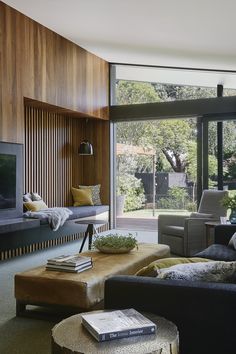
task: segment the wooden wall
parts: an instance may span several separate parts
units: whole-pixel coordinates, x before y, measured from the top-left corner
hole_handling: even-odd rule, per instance
[[[101,184],[101,198],[103,203],[109,204],[109,123],[106,121],[100,121],[96,120],[87,122],[83,119],[70,117],[57,113],[51,112],[44,108],[33,107],[26,104],[25,111],[25,192],[30,192],[34,191],[39,193],[50,207],[57,206],[66,206],[73,205],[71,194],[71,186],[77,187],[80,184]],[[87,137],[93,145],[94,151],[94,156],[79,156],[78,149],[80,141]]]
[[[0,141],[25,143],[25,191],[37,191],[42,194],[49,205],[56,205],[71,204],[68,187],[74,183],[93,184],[102,183],[102,203],[109,203],[109,126],[108,117],[109,67],[108,63],[55,33],[15,10],[0,1]],[[95,156],[90,157],[77,156],[76,151],[85,132],[85,125],[88,137],[94,145]],[[86,125],[85,117],[90,120]]]
[[[0,141],[24,143],[24,97],[50,104],[87,115],[103,119],[108,119],[108,63],[83,49],[3,3],[0,1]]]

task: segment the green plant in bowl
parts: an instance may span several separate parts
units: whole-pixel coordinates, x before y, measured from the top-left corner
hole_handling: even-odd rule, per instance
[[[138,248],[138,242],[136,238],[130,233],[126,235],[120,235],[117,233],[114,234],[112,233],[109,234],[96,237],[93,242],[93,248],[95,248],[104,253],[126,253],[130,251],[136,247],[137,250]]]

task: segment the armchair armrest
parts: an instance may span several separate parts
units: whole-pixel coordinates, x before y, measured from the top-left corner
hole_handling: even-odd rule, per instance
[[[206,227],[205,223],[210,220],[212,220],[213,219],[205,218],[187,218],[185,219],[184,230],[184,242],[185,254],[188,254],[193,255],[207,247],[206,232]]]
[[[158,220],[158,228],[162,229],[165,226],[171,225],[180,226],[184,226],[185,219],[189,217],[189,215],[184,215],[166,214],[162,214],[164,215],[159,215]]]

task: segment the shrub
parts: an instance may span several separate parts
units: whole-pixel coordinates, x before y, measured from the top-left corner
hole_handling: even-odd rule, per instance
[[[117,194],[120,195],[124,195],[126,196],[125,201],[124,211],[130,211],[140,209],[145,201],[145,197],[143,185],[141,179],[136,178],[135,176],[127,173],[118,178]]]

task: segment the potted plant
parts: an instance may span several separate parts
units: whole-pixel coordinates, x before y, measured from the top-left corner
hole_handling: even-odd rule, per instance
[[[94,239],[93,244],[93,248],[97,248],[100,251],[104,253],[127,253],[136,247],[138,250],[138,242],[136,238],[130,233],[126,235],[121,235],[117,233],[110,233],[110,234],[98,236]]]
[[[222,200],[222,205],[228,208],[229,209],[231,209],[231,214],[230,212],[229,219],[231,224],[236,224],[236,194],[232,194],[234,195],[229,195],[225,196]]]

